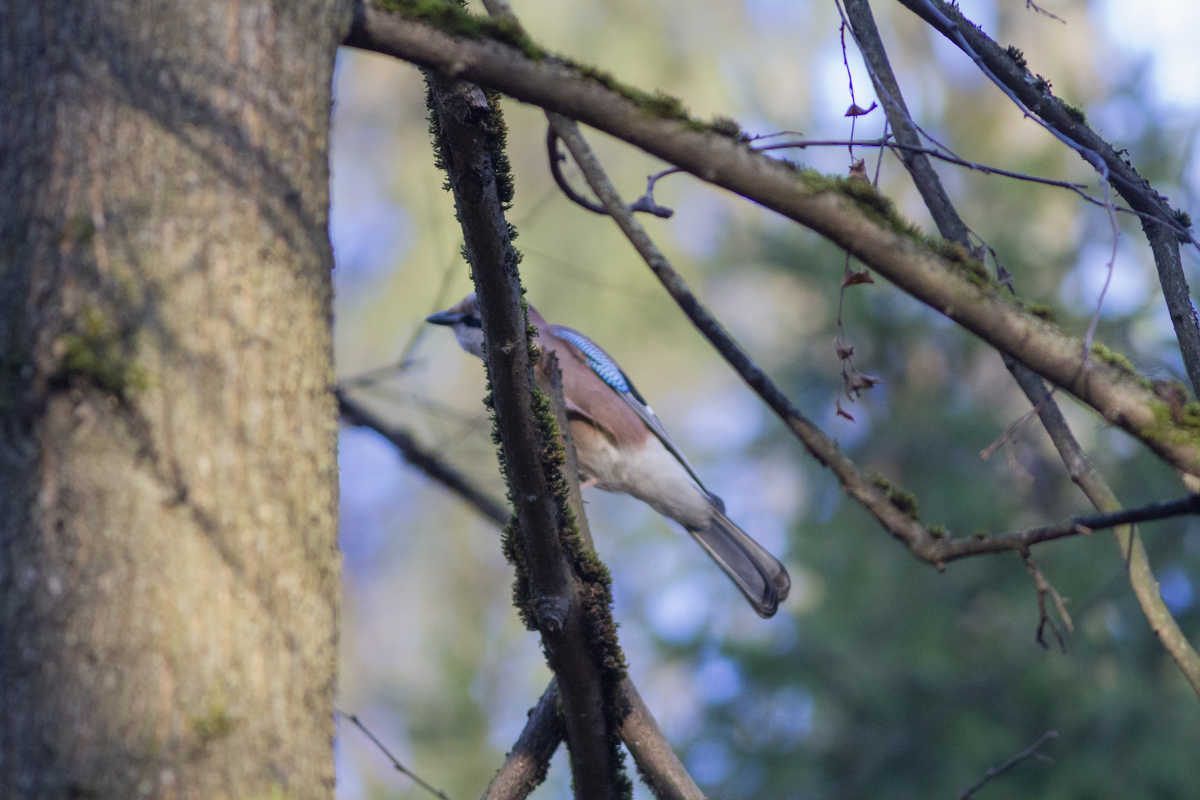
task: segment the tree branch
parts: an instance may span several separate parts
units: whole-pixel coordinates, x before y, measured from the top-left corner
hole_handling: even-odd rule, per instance
[[[1030,113],[1061,140],[1075,149],[1105,177],[1132,208],[1153,218],[1142,217],[1143,230],[1150,242],[1161,284],[1193,391],[1200,391],[1200,329],[1181,264],[1179,240],[1196,242],[1161,195],[1106,141],[1091,129],[1079,114],[1052,94],[1048,81],[1031,74],[1020,54],[1007,51],[963,17],[957,7],[938,0],[899,0],[903,5],[918,15],[976,61],[982,71],[1013,99],[1023,112]]]
[[[620,687],[623,703],[630,709],[621,726],[621,736],[635,762],[644,781],[658,800],[705,800],[705,796],[696,785],[665,738],[652,715],[639,694],[631,679],[625,678]]]
[[[481,800],[522,800],[544,781],[550,759],[563,739],[565,731],[562,719],[558,710],[559,696],[556,683],[553,678],[536,705],[530,709],[528,721],[502,766],[487,787]]]
[[[604,649],[616,646],[605,586],[597,587],[594,578],[579,574],[581,565],[569,551],[578,535],[565,500],[558,433],[535,383],[515,251],[511,247],[503,210],[507,198],[500,166],[493,161],[502,140],[503,123],[478,87],[429,74],[430,106],[441,160],[449,176],[480,305],[492,402],[506,472],[519,526],[505,548],[517,567],[517,600],[526,622],[539,630],[548,661],[557,678],[570,752],[575,796],[579,800],[619,798],[628,794],[628,782],[621,767],[612,690],[620,679],[607,673],[621,670],[620,656]]]
[[[620,684],[621,706],[628,709],[620,728],[620,734],[644,780],[659,800],[702,800],[703,796],[668,743],[631,680],[627,678]],[[544,770],[563,735],[561,721],[548,698],[558,699],[557,690],[553,682],[530,713],[530,719],[514,747],[484,796],[486,800],[525,797],[529,792],[519,793],[523,785],[530,790],[544,779]],[[500,528],[509,522],[509,512],[417,443],[410,434],[392,427],[347,397],[342,389],[337,389],[337,395],[343,420],[347,423],[370,428],[386,438],[398,449],[403,457],[434,481],[442,483]],[[563,424],[564,414],[560,422],[567,458],[563,471],[571,488],[570,503],[580,525],[580,533],[591,546],[575,473],[573,444],[569,439],[569,427]],[[561,403],[561,384],[557,393],[551,379],[549,395],[558,417],[565,406]]]
[[[438,456],[420,445],[410,433],[395,427],[347,396],[345,390],[339,387],[335,391],[341,418],[344,423],[373,430],[393,444],[405,460],[435,482],[439,483],[465,501],[482,516],[503,527],[508,521],[511,513],[502,504],[477,487],[453,467],[447,464]]]
[[[862,473],[852,461],[843,455],[834,441],[792,404],[774,383],[749,357],[702,304],[670,264],[626,206],[573,122],[552,113],[551,123],[574,157],[592,190],[605,206],[610,215],[688,318],[747,383],[797,437],[814,458],[833,472],[846,493],[860,504],[890,533],[917,552],[929,538],[924,528],[894,503],[883,489]]]
[[[1113,523],[1115,537],[1126,567],[1128,578],[1143,612],[1152,629],[1196,693],[1200,698],[1200,657],[1185,636],[1163,600],[1138,531],[1131,523],[1160,517],[1120,517],[1134,512],[1121,512],[1119,500],[1076,441],[1056,404],[1043,402],[1047,392],[1042,382],[1032,375],[1018,382],[1037,410],[1043,424],[1065,464],[1069,475],[1098,510],[1113,512],[1107,515]],[[1192,496],[1165,506],[1200,500],[1200,494]],[[1086,519],[1079,519],[1080,524],[1087,524]]]
[[[618,91],[611,80],[602,82],[544,54],[538,61],[512,46],[488,39],[477,40],[451,36],[428,23],[358,4],[347,44],[397,56],[428,67],[488,85],[508,94],[594,126],[681,167],[702,179],[729,189],[810,227],[846,250],[905,291],[943,313],[1000,350],[1010,354],[1101,413],[1107,421],[1125,429],[1178,469],[1200,476],[1200,437],[1189,421],[1171,419],[1167,402],[1157,398],[1146,380],[1119,364],[1095,362],[1085,370],[1079,341],[1028,312],[1003,295],[978,264],[956,249],[939,249],[918,239],[892,212],[889,202],[861,184],[799,171],[753,151],[739,139],[706,130],[665,99],[656,101],[633,90]],[[537,47],[509,31],[509,35],[529,49]]]
[[[356,727],[369,738],[372,743],[377,747],[392,764],[394,769],[409,778],[428,792],[441,800],[451,800],[444,792],[437,789],[403,765],[361,721],[355,714],[348,714],[334,709],[336,713],[347,719]]]
[[[1003,774],[1019,763],[1029,758],[1041,755],[1037,752],[1047,741],[1059,735],[1057,731],[1046,731],[1029,747],[1009,759],[999,766],[989,768],[983,777],[973,785],[959,793],[958,800],[968,800],[981,788],[989,782]]]
[[[1145,615],[1165,647],[1196,692],[1200,696],[1200,659],[1184,636],[1163,602],[1136,529],[1124,524],[1159,517],[1110,515],[1106,526],[1112,526],[1122,552],[1128,554],[1129,579]],[[1072,478],[1100,511],[1117,512],[1121,507],[1115,495],[1092,465],[1070,430],[1062,413],[1040,377],[1007,354],[1002,354],[1006,366],[1030,401],[1059,452]],[[868,0],[846,0],[846,6],[855,36],[881,96],[899,145],[919,145],[920,141],[906,109],[872,16]],[[968,231],[931,168],[910,167],[910,172],[943,236],[969,247]],[[1077,518],[1074,523],[1096,529],[1098,520]],[[1183,498],[1183,513],[1195,513],[1191,498]],[[924,155],[913,154],[914,166],[927,161]],[[1039,584],[1039,604],[1044,608],[1044,596]]]

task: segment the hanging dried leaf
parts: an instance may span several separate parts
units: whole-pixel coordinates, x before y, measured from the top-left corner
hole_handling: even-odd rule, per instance
[[[854,352],[854,347],[840,337],[836,337],[835,340],[835,353],[840,361],[844,361],[850,358]]]
[[[845,272],[842,283],[843,287],[861,284],[873,284],[874,280],[868,270],[864,269],[859,271],[849,271]]]
[[[847,397],[851,399],[856,399],[861,391],[872,389],[877,384],[881,382],[879,378],[865,374],[855,368],[852,368],[843,374],[844,387]]]

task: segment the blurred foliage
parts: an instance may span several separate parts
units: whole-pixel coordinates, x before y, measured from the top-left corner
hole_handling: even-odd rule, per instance
[[[601,555],[614,572],[617,618],[635,682],[696,779],[712,797],[950,798],[1051,729],[1060,734],[1041,749],[1053,761],[1027,760],[976,795],[1069,798],[1191,797],[1200,783],[1200,705],[1150,631],[1124,578],[1121,556],[1109,532],[1042,546],[1034,554],[1076,621],[1063,651],[1038,647],[1036,592],[1019,556],[1008,554],[952,563],[942,574],[918,562],[851,503],[697,336],[610,224],[569,204],[553,187],[543,160],[544,119],[536,109],[506,104],[517,193],[514,211],[529,297],[549,319],[584,330],[618,358],[736,520],[789,564],[796,589],[775,620],[759,621],[699,550],[634,500],[588,492],[589,514]],[[844,319],[858,368],[884,381],[849,410],[855,423],[834,416],[840,369],[832,347],[844,255],[814,235],[684,176],[662,181],[655,197],[678,211],[674,220],[645,223],[694,288],[797,403],[835,436],[868,473],[877,471],[919,497],[922,519],[962,535],[1045,524],[1089,509],[1037,423],[1023,427],[986,462],[978,455],[1029,407],[993,351],[883,282],[846,289]],[[548,679],[536,638],[522,630],[509,603],[511,577],[492,527],[397,462],[385,444],[362,431],[343,435],[343,540],[347,581],[340,706],[360,714],[407,765],[457,800],[480,794]],[[449,199],[431,162],[418,71],[377,57],[346,53],[340,67],[334,143],[334,238],[338,256],[337,357],[344,378],[408,359],[356,395],[404,425],[497,495],[502,495],[482,405],[482,366],[420,320],[469,291]],[[679,95],[699,117],[728,113],[756,134],[801,129],[811,138],[846,137],[849,99],[833,4],[766,0],[635,3],[624,0],[517,1],[513,6],[538,42],[613,70],[622,81]],[[961,7],[1001,43],[1019,45],[1028,60],[1177,205],[1191,209],[1197,113],[1149,90],[1146,62],[1117,43],[1103,4],[1045,3],[1066,25],[1010,3],[963,2]],[[996,250],[1021,297],[1051,305],[1061,325],[1082,334],[1112,241],[1106,215],[1065,191],[937,166],[966,222]],[[877,3],[875,11],[910,106],[921,124],[964,157],[1014,170],[1096,184],[1086,165],[1029,121],[900,6]],[[1153,377],[1183,377],[1149,255],[1138,226],[1124,218],[1121,256],[1099,338]],[[1181,495],[1181,482],[1149,453],[1066,398],[1058,398],[1078,437],[1126,507]],[[1142,528],[1152,563],[1186,636],[1200,642],[1200,523],[1175,519]],[[339,742],[339,794],[343,799],[422,796],[351,730]],[[595,133],[599,155],[631,199],[658,163]],[[886,156],[879,185],[912,219],[932,227],[899,163]],[[826,171],[845,172],[851,160],[844,149],[787,155]],[[560,760],[537,797],[567,797],[570,780]],[[872,96],[856,52],[849,52],[857,102],[866,108]],[[878,136],[882,120],[877,111],[856,121],[859,136]],[[1194,283],[1195,253],[1184,259]]]

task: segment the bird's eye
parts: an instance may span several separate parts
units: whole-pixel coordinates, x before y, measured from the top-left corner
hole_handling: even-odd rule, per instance
[[[461,322],[468,327],[477,328],[481,328],[482,324],[480,318],[473,314],[466,314],[461,318]]]

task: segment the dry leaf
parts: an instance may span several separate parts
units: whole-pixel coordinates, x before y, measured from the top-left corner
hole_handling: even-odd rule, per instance
[[[872,388],[882,380],[879,378],[867,375],[852,367],[843,377],[847,398],[856,399],[860,392],[864,390],[868,390]]]
[[[871,106],[866,109],[863,109],[856,104],[851,104],[844,116],[849,117],[856,117],[865,115],[869,113],[877,107],[877,102],[872,102]]]
[[[837,337],[835,340],[835,352],[839,360],[843,361],[850,358],[854,352],[854,348],[841,338]]]
[[[859,271],[846,271],[843,278],[842,287],[844,287],[861,284],[873,284],[874,282],[872,277],[868,270],[864,269]]]

